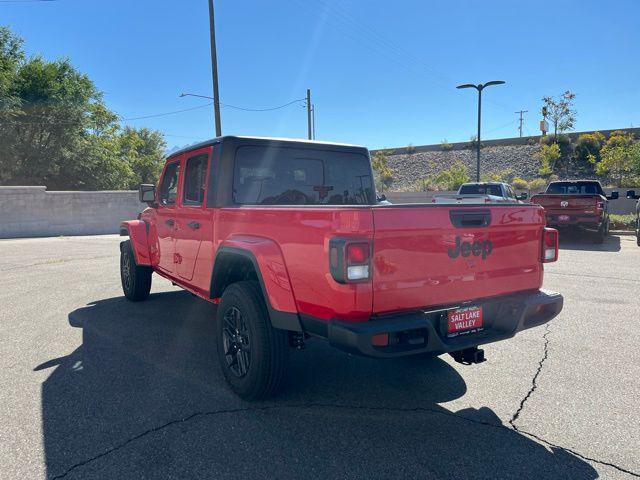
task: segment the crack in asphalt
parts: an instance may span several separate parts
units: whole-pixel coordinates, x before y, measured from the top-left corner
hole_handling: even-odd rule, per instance
[[[525,404],[537,388],[537,380],[542,370],[544,363],[548,357],[548,352],[549,342],[548,335],[551,333],[548,322],[545,326],[545,332],[543,336],[544,344],[543,355],[541,359],[538,363],[537,369],[533,377],[531,387],[525,396],[521,401],[518,408],[509,421],[509,423],[515,430],[519,430],[515,423],[524,408]]]
[[[640,478],[640,474],[626,469],[612,463],[585,456],[571,449],[560,446],[534,434],[520,429],[512,425],[513,428],[500,424],[469,418],[450,411],[424,407],[413,407],[409,408],[342,404],[336,403],[322,403],[309,402],[296,404],[252,406],[200,412],[196,412],[184,417],[170,421],[147,430],[103,451],[103,452],[73,465],[63,472],[52,477],[51,480],[58,480],[64,478],[75,470],[92,462],[111,454],[144,437],[174,425],[188,422],[194,419],[225,414],[231,414],[255,411],[281,410],[301,408],[329,408],[357,410],[397,412],[409,413],[414,412],[426,412],[455,418],[473,424],[511,431],[517,431],[553,448],[568,452],[584,460],[614,468],[621,472]]]
[[[520,429],[515,423],[522,412],[526,403],[537,388],[538,386],[538,378],[542,371],[544,364],[548,357],[549,351],[549,335],[551,332],[548,322],[545,326],[545,332],[543,336],[544,342],[543,353],[542,357],[538,363],[537,369],[532,379],[531,387],[520,403],[516,411],[508,422],[514,430],[537,440],[553,448],[557,448],[570,453],[584,460],[602,465],[611,467],[621,472],[640,478],[640,474],[629,470],[612,463],[586,456],[572,449],[555,444],[535,434]]]

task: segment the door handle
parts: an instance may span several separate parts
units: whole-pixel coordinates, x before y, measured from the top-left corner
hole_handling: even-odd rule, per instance
[[[195,230],[195,229],[199,229],[200,225],[198,222],[193,221],[187,224],[188,227]]]
[[[173,226],[174,225],[174,221],[173,219],[169,219],[165,221],[165,224],[169,226]]]

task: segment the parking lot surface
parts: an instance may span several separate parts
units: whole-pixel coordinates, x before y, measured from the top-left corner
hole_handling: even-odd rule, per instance
[[[119,236],[0,240],[1,318],[0,427],[0,478],[100,479],[105,478],[563,478],[631,478],[640,476],[640,358],[638,313],[640,309],[640,250],[632,237],[610,237],[603,246],[575,240],[562,242],[559,262],[546,268],[545,288],[561,292],[565,298],[564,312],[547,326],[529,330],[508,341],[485,346],[487,362],[472,366],[457,365],[450,357],[377,360],[348,356],[319,341],[310,341],[305,350],[293,354],[287,390],[277,398],[261,403],[243,403],[227,389],[217,364],[214,340],[214,306],[178,289],[156,275],[150,300],[134,304],[123,299],[118,272]]]

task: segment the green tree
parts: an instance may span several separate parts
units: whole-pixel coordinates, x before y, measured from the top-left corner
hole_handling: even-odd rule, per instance
[[[120,136],[120,152],[122,160],[126,162],[130,167],[132,171],[132,176],[129,183],[130,188],[136,188],[139,183],[156,183],[164,163],[164,152],[166,145],[163,137],[159,132],[150,130],[146,128],[137,129],[130,127],[125,127]]]
[[[66,59],[48,61],[38,56],[27,58],[22,49],[22,40],[6,28],[0,28],[0,184],[19,185],[44,185],[51,189],[116,189],[129,188],[141,181],[153,181],[157,176],[165,145],[160,133],[145,129],[120,129],[117,115],[109,110],[104,103],[102,95],[88,76],[81,73]]]
[[[553,126],[554,136],[556,139],[559,134],[573,129],[576,119],[576,111],[573,107],[573,102],[575,98],[575,94],[567,90],[562,94],[557,97],[546,96],[542,98],[543,104],[543,112],[546,112],[545,118],[549,119]]]
[[[640,143],[636,142],[633,134],[622,131],[614,131],[601,149],[601,161],[597,164],[596,169],[597,173],[601,175],[608,175],[616,182],[619,187],[625,186],[625,180],[636,177],[640,174]]]

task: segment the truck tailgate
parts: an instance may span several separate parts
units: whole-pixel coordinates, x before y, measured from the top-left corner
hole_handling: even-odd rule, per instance
[[[599,202],[604,202],[604,199],[598,195],[562,195],[542,194],[532,196],[531,202],[543,206],[548,211],[571,211],[571,213],[581,212],[586,210],[591,212],[592,214]]]
[[[544,227],[543,209],[533,205],[478,206],[412,205],[396,205],[374,208],[373,273],[373,312],[379,314],[392,311],[423,309],[540,288],[542,284],[543,269],[540,261],[542,232]]]

